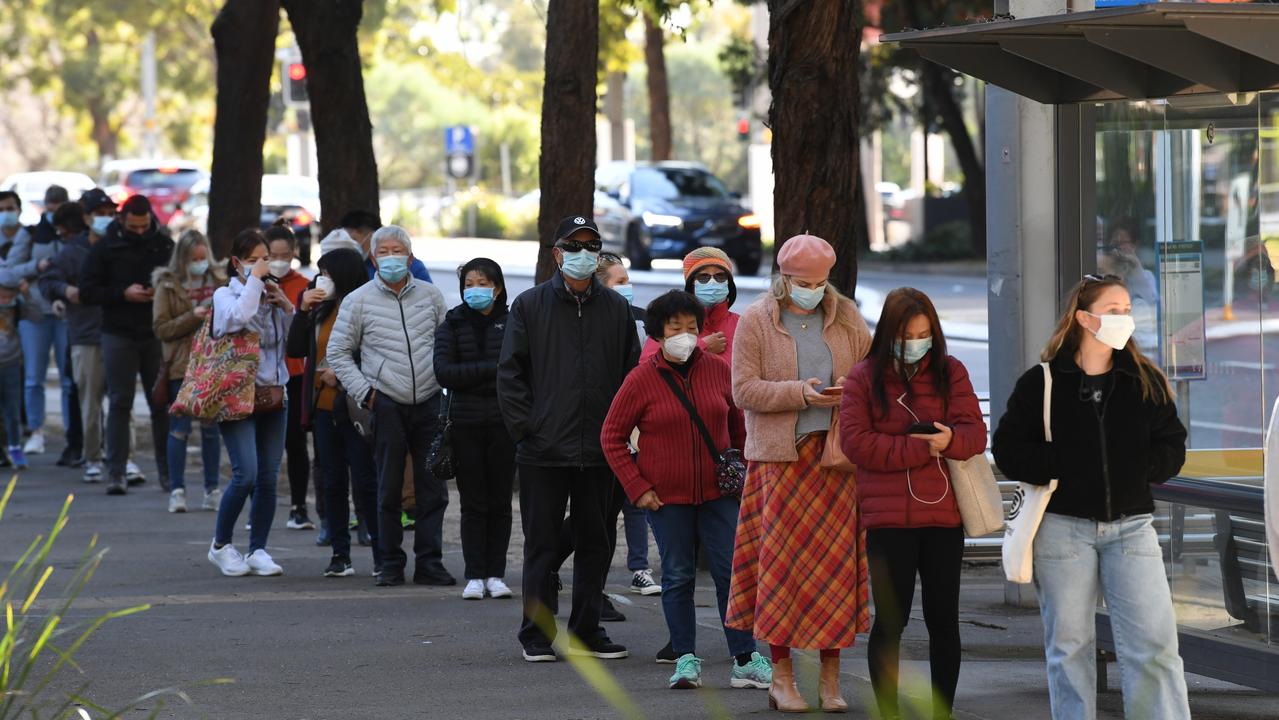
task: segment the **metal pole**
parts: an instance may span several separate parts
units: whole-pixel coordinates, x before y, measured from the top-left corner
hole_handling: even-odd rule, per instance
[[[502,143],[499,149],[503,195],[509,197],[513,195],[510,159],[510,148],[508,143]]]
[[[144,101],[144,154],[150,158],[158,157],[158,125],[156,115],[157,76],[156,57],[156,40],[154,32],[148,32],[144,37],[141,55],[141,91]]]

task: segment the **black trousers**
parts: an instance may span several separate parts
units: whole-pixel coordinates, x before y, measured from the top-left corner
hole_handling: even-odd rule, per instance
[[[506,570],[506,557],[510,541],[512,522],[511,501],[515,468],[515,446],[504,427],[465,427],[454,425],[452,438],[461,508],[461,537],[466,579],[503,578]]]
[[[573,507],[572,533],[575,552],[571,612],[568,623],[569,632],[586,641],[595,640],[601,633],[599,619],[604,583],[612,552],[606,521],[611,506],[615,479],[607,467],[568,468],[520,464],[520,503],[525,535],[525,554],[523,570],[524,615],[518,638],[524,646],[554,640],[554,617],[558,604],[553,574],[561,560],[561,536],[565,523],[565,511],[570,499]]]
[[[618,519],[622,512],[626,496],[625,491],[620,482],[614,479],[615,485],[607,514],[605,519],[609,545],[609,561],[605,571],[605,581],[614,556],[617,542],[617,531]],[[557,573],[560,568],[574,552],[574,541],[573,514],[576,508],[570,508],[570,514],[566,519],[560,535],[558,559],[553,570]]]
[[[378,540],[381,550],[383,570],[387,572],[402,572],[407,564],[407,556],[401,547],[404,533],[401,518],[403,487],[406,456],[411,456],[414,488],[416,496],[414,544],[415,572],[434,574],[445,572],[442,561],[442,525],[449,494],[444,481],[436,479],[427,466],[430,447],[438,427],[439,395],[419,405],[401,405],[378,393],[373,410],[374,452],[378,481]]]
[[[917,574],[920,581],[924,620],[929,634],[929,654],[932,685],[939,703],[934,706],[934,718],[950,718],[960,671],[961,647],[958,618],[961,566],[964,547],[963,528],[882,528],[868,530],[867,551],[875,616],[868,646],[870,676],[881,715],[895,718],[898,713],[898,675],[901,634],[909,621]]]
[[[287,420],[285,440],[285,449],[287,457],[287,469],[291,498],[291,506],[305,509],[310,471],[310,459],[307,446],[306,432],[301,425],[301,415],[303,404],[302,389],[303,379],[301,375],[289,377],[286,385],[287,401]],[[321,493],[317,487],[317,505],[320,501]]]

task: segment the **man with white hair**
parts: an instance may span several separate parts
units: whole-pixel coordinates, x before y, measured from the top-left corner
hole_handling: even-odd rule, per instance
[[[435,332],[448,310],[442,293],[433,285],[409,275],[412,256],[410,235],[398,225],[379,228],[371,238],[371,255],[377,270],[375,278],[344,298],[326,350],[329,363],[345,392],[373,413],[374,453],[378,474],[378,536],[382,557],[377,586],[404,585],[407,556],[401,548],[403,537],[401,514],[406,455],[411,456],[416,501],[415,564],[414,583],[424,585],[453,585],[457,582],[442,564],[442,523],[449,496],[443,480],[433,476],[427,465],[427,456],[438,427],[440,391],[433,364]]]

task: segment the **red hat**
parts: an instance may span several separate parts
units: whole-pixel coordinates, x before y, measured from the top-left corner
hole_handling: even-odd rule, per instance
[[[777,261],[782,274],[804,278],[815,278],[828,276],[836,261],[836,255],[831,245],[823,239],[812,235],[802,234],[791,238],[784,243],[777,257]]]
[[[731,274],[733,270],[732,263],[728,255],[718,248],[710,247],[699,247],[686,255],[683,261],[683,271],[685,280],[691,278],[701,269],[710,266],[720,266]]]

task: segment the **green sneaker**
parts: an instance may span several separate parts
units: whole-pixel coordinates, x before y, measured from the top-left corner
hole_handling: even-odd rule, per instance
[[[769,689],[772,679],[772,668],[771,661],[754,651],[751,661],[745,665],[739,666],[734,662],[731,675],[731,687],[741,689],[751,688],[756,689]]]
[[[677,658],[675,672],[669,680],[669,688],[674,689],[693,689],[702,687],[700,674],[702,661],[694,655],[690,653]]]
[[[415,519],[407,515],[407,513],[402,511],[401,516],[401,522],[404,530],[415,530]]]

